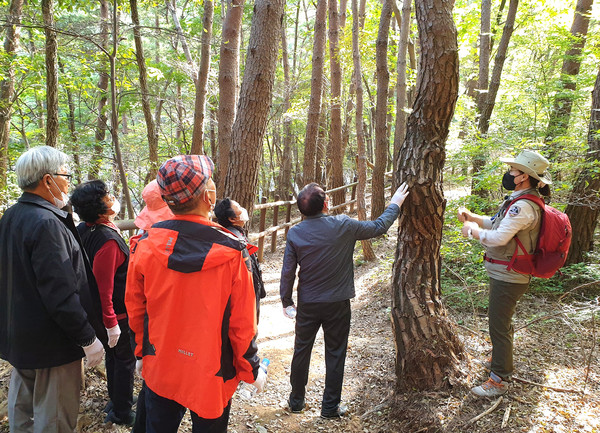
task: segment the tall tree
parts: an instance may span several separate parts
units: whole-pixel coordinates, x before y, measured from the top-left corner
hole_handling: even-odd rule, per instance
[[[554,106],[550,116],[546,134],[546,142],[550,142],[559,137],[566,135],[568,128],[576,84],[575,77],[579,74],[582,58],[581,54],[585,45],[591,14],[593,0],[578,0],[576,6],[573,20],[570,32],[571,36],[571,45],[565,54],[562,67],[560,79],[560,89],[556,95],[554,101]],[[551,159],[554,159],[556,151],[556,146],[551,146],[554,148],[551,152]]]
[[[444,382],[458,372],[458,358],[462,357],[463,347],[441,301],[441,262],[440,251],[444,213],[446,202],[443,195],[442,178],[445,159],[445,145],[458,94],[459,81],[457,35],[452,16],[452,2],[445,0],[415,0],[421,53],[417,82],[417,94],[412,112],[408,120],[407,133],[400,155],[403,165],[396,174],[398,183],[407,182],[410,187],[410,194],[404,204],[399,220],[398,242],[393,270],[393,284],[392,321],[397,351],[396,365],[397,385],[398,390],[439,388],[448,384]]]
[[[212,29],[214,10],[214,4],[212,0],[204,0],[204,7],[203,30],[201,40],[201,57],[196,86],[196,96],[194,116],[194,121],[191,152],[193,154],[203,154],[203,127],[205,114],[205,106],[209,67],[210,65],[210,52],[212,33]]]
[[[219,89],[218,124],[218,144],[219,160],[216,168],[218,173],[217,196],[224,197],[225,179],[229,164],[229,155],[231,146],[232,130],[235,116],[238,81],[240,39],[244,0],[232,0],[225,17],[222,28],[222,39],[220,47],[218,82]]]
[[[57,147],[59,126],[58,121],[58,49],[57,36],[54,27],[54,4],[53,0],[42,0],[42,11],[44,23],[45,39],[46,71],[46,113],[47,117],[46,126],[46,139],[45,144],[52,147]]]
[[[279,191],[280,195],[283,199],[287,198],[289,193],[292,189],[291,178],[292,159],[291,148],[293,138],[291,128],[292,121],[289,112],[291,105],[291,93],[290,70],[286,32],[286,27],[282,26],[281,34],[282,52],[282,61],[284,73],[284,96],[283,109],[284,113],[283,118],[283,145],[282,160],[279,181]]]
[[[480,116],[484,111],[487,100],[489,83],[489,68],[491,48],[491,12],[492,0],[482,0],[481,5],[481,11],[479,41],[479,71],[477,83],[477,95],[476,97],[477,109]],[[479,186],[478,175],[483,169],[486,163],[485,150],[482,145],[475,150],[472,160],[472,172],[471,189],[472,193],[482,197],[487,196],[487,191]]]
[[[363,117],[363,90],[361,76],[362,78],[362,71],[359,44],[359,35],[358,0],[352,0],[352,47],[354,71],[353,76],[355,81],[354,86],[356,93],[356,104],[355,117],[356,129],[357,151],[357,161],[358,181],[356,197],[357,211],[359,220],[363,221],[367,219],[365,196],[367,177],[367,167],[364,140]],[[364,259],[370,261],[375,259],[375,255],[372,248],[371,241],[367,239],[361,241]]]
[[[142,108],[146,125],[149,150],[149,156],[148,173],[145,180],[145,184],[156,178],[158,171],[158,132],[152,114],[150,103],[150,95],[148,90],[146,62],[144,52],[140,30],[140,22],[138,10],[137,0],[130,0],[130,4],[136,54],[136,61],[138,66]]]
[[[281,0],[257,0],[255,4],[244,72],[236,118],[233,128],[231,151],[225,186],[225,195],[233,197],[251,213],[254,205],[262,152],[262,143],[266,127],[272,95],[285,1]]]
[[[6,185],[6,173],[8,169],[8,156],[12,107],[15,90],[15,64],[14,66],[15,54],[19,46],[21,17],[24,0],[12,0],[7,18],[5,39],[4,43],[5,67],[3,67],[4,73],[4,77],[0,82],[0,191],[3,191]],[[4,204],[5,193],[0,200],[0,204]]]
[[[376,59],[377,93],[375,116],[375,161],[372,178],[371,220],[375,219],[385,210],[384,182],[389,146],[387,121],[388,105],[389,72],[388,65],[388,43],[390,24],[392,13],[392,9],[391,2],[396,0],[384,0],[379,22],[379,29],[376,44]]]
[[[394,173],[400,169],[399,152],[406,135],[407,109],[407,78],[406,74],[407,70],[407,55],[411,18],[411,10],[412,0],[403,0],[398,47],[397,69],[396,114],[394,136],[393,169]],[[396,184],[396,175],[393,178],[392,190],[395,190],[399,185]]]
[[[311,90],[306,127],[306,132],[304,144],[303,182],[306,184],[315,181],[316,175],[315,169],[316,161],[316,151],[323,84],[323,76],[326,36],[327,6],[327,0],[317,0],[317,5],[315,18],[312,63],[312,67]]]
[[[342,74],[339,53],[339,21],[338,4],[337,0],[329,0],[329,52],[330,56],[331,86],[330,116],[331,120],[329,139],[328,159],[331,165],[331,185],[327,186],[334,188],[344,185],[343,171],[342,127],[341,112],[341,86]],[[345,202],[345,190],[340,190],[332,194],[333,203],[335,207]],[[334,212],[342,212],[341,207]]]
[[[107,125],[106,106],[108,99],[108,93],[107,93],[109,81],[108,70],[109,66],[101,55],[101,63],[99,64],[98,95],[96,111],[95,143],[92,157],[90,162],[88,174],[88,179],[98,179],[103,155],[106,136]],[[110,27],[109,20],[109,10],[107,0],[99,0],[100,8],[100,49],[108,55],[108,51],[109,31]]]
[[[588,151],[586,155],[587,168],[580,173],[570,195],[569,203],[565,211],[569,217],[573,230],[572,242],[567,259],[567,264],[582,262],[584,253],[592,250],[594,234],[600,212],[600,176],[597,171],[600,166],[600,71],[599,69],[592,94],[591,112],[588,133]]]
[[[494,61],[494,65],[485,103],[481,111],[478,126],[480,135],[483,136],[487,134],[489,127],[489,121],[495,105],[496,98],[500,84],[501,77],[504,64],[509,43],[514,29],[514,25],[518,7],[518,0],[510,0],[507,16],[502,34]]]

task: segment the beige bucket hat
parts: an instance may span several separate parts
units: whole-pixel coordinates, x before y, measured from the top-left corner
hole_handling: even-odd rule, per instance
[[[546,171],[549,165],[549,161],[544,157],[536,152],[529,150],[524,150],[515,158],[498,158],[503,162],[508,164],[515,168],[548,185],[552,184],[551,175]]]

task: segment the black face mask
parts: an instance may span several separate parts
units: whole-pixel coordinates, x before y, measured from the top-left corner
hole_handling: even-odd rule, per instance
[[[511,175],[510,172],[506,172],[503,176],[502,181],[502,186],[507,190],[513,191],[516,188],[515,179],[516,176]]]

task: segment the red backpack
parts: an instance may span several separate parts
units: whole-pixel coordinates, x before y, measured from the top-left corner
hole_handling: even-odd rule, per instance
[[[517,246],[511,260],[505,261],[493,260],[493,263],[506,264],[508,270],[513,270],[520,273],[542,278],[550,278],[563,266],[566,260],[572,237],[572,230],[568,215],[546,204],[540,197],[529,194],[525,194],[513,200],[507,208],[507,212],[517,200],[527,199],[535,203],[542,209],[542,219],[537,243],[533,254],[528,254],[520,240],[515,236]],[[519,248],[523,251],[524,255],[518,255]]]

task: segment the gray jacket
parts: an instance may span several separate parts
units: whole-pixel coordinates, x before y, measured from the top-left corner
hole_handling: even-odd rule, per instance
[[[297,266],[299,264],[298,303],[315,303],[343,301],[355,297],[353,266],[353,252],[356,241],[372,238],[385,233],[397,218],[400,210],[397,205],[391,203],[376,221],[357,221],[345,215],[330,216],[322,213],[306,219],[289,230],[283,263],[280,285],[280,294],[283,306],[293,305],[292,295]]]

